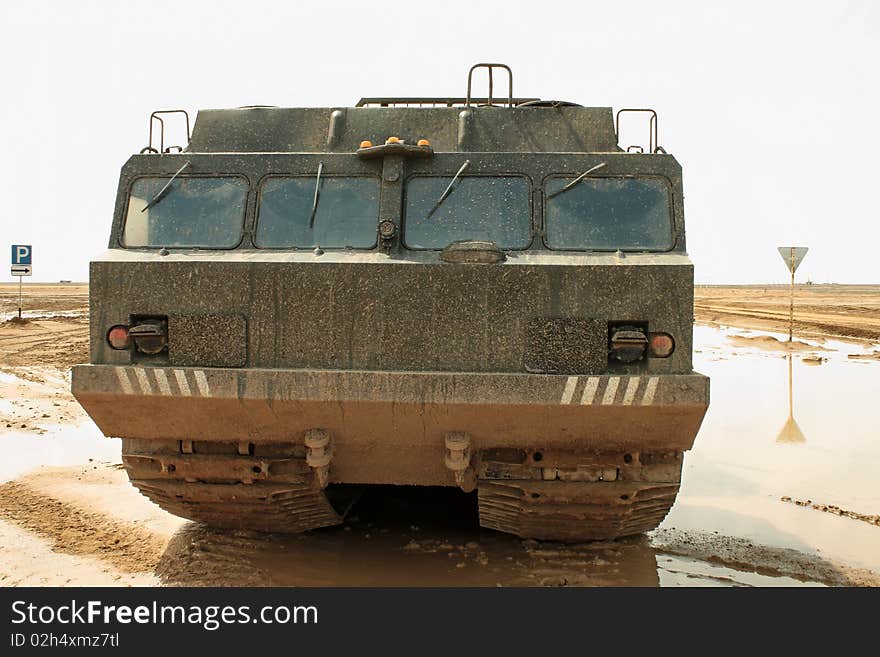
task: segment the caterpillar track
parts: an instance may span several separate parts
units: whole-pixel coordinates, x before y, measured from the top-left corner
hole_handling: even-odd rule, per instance
[[[549,454],[516,450],[485,450],[478,459],[478,501],[481,526],[528,538],[569,542],[617,538],[654,529],[668,513],[678,492],[682,460],[681,451],[656,454]],[[123,462],[131,480],[141,493],[170,513],[215,527],[270,532],[295,533],[340,524],[344,518],[318,484],[314,470],[306,463],[304,446],[293,444],[270,445],[179,441],[153,441],[131,439],[123,440]]]
[[[340,524],[343,520],[317,482],[315,473],[306,463],[303,445],[281,444],[264,445],[228,443],[123,439],[123,463],[131,481],[146,497],[170,513],[215,527],[273,532],[294,533]]]
[[[478,491],[480,521],[482,526],[528,538],[569,542],[616,538],[641,533],[655,528],[667,514],[675,500],[679,488],[682,459],[682,452],[573,455],[562,454],[548,457],[542,452],[532,453],[527,459],[521,451],[518,457],[504,459],[504,452],[516,454],[515,450],[501,450],[502,454],[490,455],[481,464]]]

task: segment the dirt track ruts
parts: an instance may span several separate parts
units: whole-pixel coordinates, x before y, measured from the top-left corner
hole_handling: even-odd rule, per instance
[[[871,342],[880,342],[880,285],[799,285],[795,287],[794,330],[797,335],[824,338],[838,338]],[[695,291],[694,311],[696,322],[787,333],[789,321],[790,287],[782,285],[770,286],[696,286]]]
[[[167,543],[152,533],[130,524],[118,522],[103,514],[88,511],[63,501],[48,496],[43,492],[33,490],[27,485],[13,481],[0,485],[0,516],[49,540],[58,551],[70,554],[96,556],[124,572],[150,572],[156,567]]]

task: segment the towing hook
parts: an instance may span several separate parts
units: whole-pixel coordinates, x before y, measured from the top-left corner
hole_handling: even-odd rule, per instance
[[[445,445],[446,449],[444,461],[447,468],[453,472],[457,485],[465,492],[472,492],[476,486],[476,476],[471,464],[471,442],[469,434],[462,432],[448,432],[445,437]]]
[[[318,488],[325,489],[329,481],[329,467],[333,454],[333,446],[330,433],[323,429],[310,429],[305,434],[304,442],[307,449],[306,460],[307,465],[313,469],[316,483]]]

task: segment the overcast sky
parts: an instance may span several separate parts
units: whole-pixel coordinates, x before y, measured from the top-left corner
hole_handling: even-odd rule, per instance
[[[713,9],[707,2],[557,2],[546,0],[526,2],[347,2],[123,2],[4,2],[0,11],[0,56],[3,61],[0,168],[0,239],[6,255],[12,242],[34,244],[34,281],[87,280],[89,259],[107,247],[120,166],[146,143],[149,112],[178,106],[189,110],[257,104],[324,107],[352,104],[363,95],[464,95],[468,66],[479,61],[501,61],[514,68],[516,95],[572,100],[585,105],[656,108],[660,116],[660,142],[683,166],[688,247],[699,282],[786,282],[786,270],[775,248],[781,244],[811,247],[797,278],[819,282],[880,283],[877,149],[880,145],[880,2],[729,2]],[[5,263],[0,280],[11,280]]]

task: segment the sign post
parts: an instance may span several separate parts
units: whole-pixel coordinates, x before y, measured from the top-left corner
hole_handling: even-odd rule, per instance
[[[21,319],[22,315],[22,276],[32,276],[32,245],[12,245],[11,262],[11,272],[12,276],[17,276],[19,281],[19,297],[18,318]]]
[[[790,272],[791,278],[790,303],[789,341],[790,343],[793,337],[793,314],[794,292],[794,276],[796,270],[808,251],[808,247],[778,247],[779,252]]]
[[[805,443],[806,439],[801,429],[793,416],[793,389],[792,366],[792,353],[787,354],[788,364],[789,388],[789,416],[779,433],[776,440],[777,443]]]

